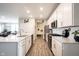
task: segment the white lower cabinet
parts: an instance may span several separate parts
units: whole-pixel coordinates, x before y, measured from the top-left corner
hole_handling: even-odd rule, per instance
[[[60,42],[56,41],[55,43],[56,49],[56,54],[57,56],[61,56],[62,54],[62,44]]]
[[[54,54],[55,56],[56,54],[56,47],[55,40],[52,40],[52,50]]]
[[[26,38],[22,40],[19,42],[19,48],[18,46],[19,52],[18,50],[19,54],[17,55],[21,56],[25,56],[26,52],[25,53],[26,49],[26,41],[25,43]]]
[[[26,37],[26,54],[28,52],[31,46],[31,36],[27,36],[29,37]]]
[[[20,41],[19,44],[19,55],[21,56],[25,56],[29,50],[31,46],[31,36],[26,36],[26,38]]]
[[[78,42],[74,42],[70,43],[66,41],[67,42],[64,42],[60,40],[60,41],[57,39],[52,38],[52,52],[53,52],[55,56],[79,56],[79,43]],[[63,40],[65,40],[64,38]],[[70,42],[71,42],[71,41],[70,40]]]
[[[62,54],[62,47],[61,43],[57,42],[59,41],[53,40],[52,41],[52,50],[55,56],[61,56]]]

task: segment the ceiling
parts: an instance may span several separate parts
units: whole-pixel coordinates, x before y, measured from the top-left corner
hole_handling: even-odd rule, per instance
[[[8,17],[6,16],[10,17],[12,16],[25,17],[29,17],[27,16],[34,17],[36,19],[48,19],[51,14],[55,9],[58,5],[57,3],[0,3],[0,16],[3,16]],[[43,10],[41,12],[40,8],[41,6]],[[31,12],[27,13],[27,11],[28,10]],[[42,16],[41,17],[41,15],[42,15]]]

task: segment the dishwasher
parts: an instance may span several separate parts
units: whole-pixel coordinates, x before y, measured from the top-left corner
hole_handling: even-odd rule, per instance
[[[52,48],[52,35],[50,33],[48,36],[48,46],[51,51]]]

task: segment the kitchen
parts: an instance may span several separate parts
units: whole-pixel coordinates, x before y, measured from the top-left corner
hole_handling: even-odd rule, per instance
[[[78,50],[79,48],[79,42],[78,44],[79,40],[78,42],[79,37],[78,39],[78,34],[79,26],[78,28],[79,22],[78,24],[79,20],[78,21],[79,17],[78,13],[79,14],[78,12],[79,8],[79,4],[77,3],[72,3],[74,4],[70,3],[61,3],[52,14],[47,22],[48,25],[47,26],[49,25],[49,28],[53,30],[51,31],[52,30],[48,30],[52,33],[48,35],[51,35],[52,38],[50,38],[52,42],[49,43],[53,43],[51,45],[49,44],[51,47],[50,49],[52,50],[55,56],[78,56],[79,54]]]
[[[27,33],[26,35],[24,34],[20,34],[19,31],[19,22],[17,17],[6,17],[6,18],[2,16],[0,20],[0,31],[1,29],[0,36],[0,55],[3,56],[23,56],[27,53],[31,46],[32,42],[31,38],[32,34]],[[7,20],[6,21],[6,19],[7,19]],[[26,43],[27,43],[27,44],[26,45]],[[26,46],[27,46],[27,47],[26,48]]]
[[[49,49],[51,52],[53,57],[54,56],[79,56],[79,51],[78,53],[79,47],[79,43],[78,43],[79,38],[78,34],[79,28],[79,15],[78,17],[79,13],[79,4],[77,3],[44,3],[46,4],[42,3],[32,3],[26,4],[28,3],[22,4],[24,3],[20,4],[11,3],[13,4],[6,3],[2,3],[2,5],[0,2],[0,9],[1,7],[0,12],[0,56],[24,56],[28,54],[30,50],[34,47],[35,42],[38,42],[35,40],[38,40],[38,37],[42,37],[42,40],[43,38],[45,43],[46,43],[48,47],[46,48]],[[42,43],[40,40],[39,46],[41,45],[41,48],[43,48],[41,44],[42,44]],[[45,8],[43,8],[39,6],[43,6]],[[40,17],[38,17],[38,14],[40,14]],[[42,52],[41,50],[43,49],[40,49],[41,53]],[[40,10],[40,11],[38,10],[39,8]],[[33,15],[30,14],[33,13]],[[40,55],[43,56],[43,54]],[[46,55],[49,56],[49,54]],[[35,49],[36,50],[39,48]],[[29,9],[31,10],[28,10]],[[45,48],[45,45],[44,46]]]

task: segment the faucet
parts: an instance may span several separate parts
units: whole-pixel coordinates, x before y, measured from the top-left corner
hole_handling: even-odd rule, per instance
[[[20,29],[20,36],[23,34],[21,33],[25,31],[22,29]]]
[[[28,32],[26,32],[22,29],[20,29],[20,36],[22,36],[22,32],[26,33]]]

